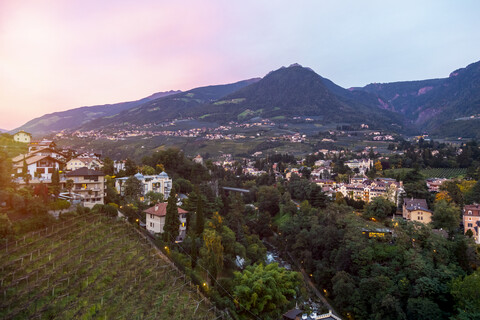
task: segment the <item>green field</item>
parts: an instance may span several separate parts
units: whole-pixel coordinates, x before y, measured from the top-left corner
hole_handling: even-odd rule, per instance
[[[463,168],[430,168],[432,169],[427,169],[421,170],[421,174],[425,176],[427,178],[455,178],[464,176],[466,173],[467,169]]]
[[[427,169],[423,169],[419,172],[426,178],[459,178],[463,177],[466,173],[467,169],[463,168],[431,168]],[[405,174],[413,170],[414,169],[408,168],[400,168],[398,169],[390,169],[384,171],[384,175],[390,177],[394,177],[398,176],[401,178],[405,176]]]
[[[210,307],[187,278],[159,255],[157,251],[128,224],[99,215],[82,215],[63,222],[58,222],[54,226],[28,235],[18,241],[0,244],[0,279],[1,283],[0,312],[0,319],[191,319],[212,319],[216,317]]]

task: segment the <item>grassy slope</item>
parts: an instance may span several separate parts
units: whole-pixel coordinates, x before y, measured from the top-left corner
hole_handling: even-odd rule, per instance
[[[122,222],[98,215],[91,217],[78,217],[67,221],[64,226],[60,221],[55,227],[38,234],[31,234],[17,244],[11,244],[7,251],[3,244],[0,250],[0,267],[1,291],[5,293],[0,300],[0,318],[26,319],[39,317],[43,319],[53,316],[58,319],[84,318],[123,319],[149,318],[154,319],[170,319],[215,318],[214,314],[207,311],[209,307],[204,303],[196,304],[203,299],[181,278],[181,274],[160,258],[139,236],[132,227]]]

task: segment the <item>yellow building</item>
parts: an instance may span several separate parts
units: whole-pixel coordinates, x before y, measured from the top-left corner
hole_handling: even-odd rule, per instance
[[[408,220],[420,222],[426,224],[430,223],[432,220],[432,212],[428,208],[427,203],[425,199],[415,199],[404,199],[402,214],[404,219]]]

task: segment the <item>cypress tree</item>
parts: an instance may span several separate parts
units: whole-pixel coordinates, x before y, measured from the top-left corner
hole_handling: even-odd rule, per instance
[[[58,170],[55,169],[53,173],[52,172],[51,183],[51,192],[57,199],[60,192],[60,178]]]
[[[196,234],[199,238],[201,236],[204,230],[204,223],[205,225],[204,219],[204,215],[203,200],[201,195],[199,196],[198,196],[196,212],[196,216],[195,231]]]
[[[178,237],[179,233],[180,220],[179,220],[176,196],[175,188],[172,188],[167,203],[165,222],[163,236],[163,240],[166,242],[174,242],[177,237]]]

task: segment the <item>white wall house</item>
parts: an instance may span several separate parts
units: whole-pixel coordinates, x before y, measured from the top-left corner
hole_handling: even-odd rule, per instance
[[[26,143],[30,143],[31,141],[31,134],[22,130],[13,135],[13,137],[14,141],[19,142]]]
[[[66,170],[70,171],[79,169],[83,167],[87,167],[89,169],[99,170],[103,165],[103,163],[101,160],[94,158],[74,158],[67,162],[66,166]]]
[[[42,180],[51,180],[52,173],[56,170],[60,169],[61,160],[56,159],[49,156],[31,156],[33,157],[26,158],[25,161],[27,165],[27,170],[31,177],[31,179],[38,178]],[[21,174],[23,170],[23,159],[14,162],[14,173]]]
[[[165,199],[169,197],[172,186],[172,180],[167,173],[163,172],[158,175],[144,175],[137,173],[134,177],[139,180],[142,184],[143,188],[143,195],[150,191],[163,194]],[[125,183],[128,177],[124,177],[115,179],[115,186],[120,195],[124,194]]]
[[[146,228],[149,232],[159,234],[163,233],[163,229],[165,224],[166,211],[167,203],[160,203],[145,210],[146,218]],[[178,207],[178,211],[180,222],[179,231],[179,235],[176,240],[180,242],[185,238],[186,232],[186,217],[187,211],[186,211]]]

